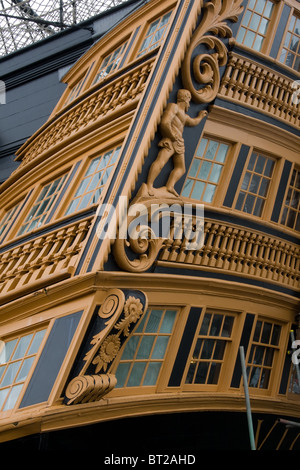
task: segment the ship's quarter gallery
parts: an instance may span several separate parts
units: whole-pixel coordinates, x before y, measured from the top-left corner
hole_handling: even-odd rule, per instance
[[[86,20],[0,57],[1,100],[0,116],[0,449],[60,450],[99,449],[107,456],[165,454],[168,458],[210,450],[300,450],[300,331],[299,286],[300,170],[300,2],[295,0],[126,0]]]

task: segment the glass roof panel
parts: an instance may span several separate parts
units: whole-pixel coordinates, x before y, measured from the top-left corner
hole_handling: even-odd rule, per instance
[[[108,9],[125,2],[122,0],[0,0],[0,57],[11,53],[52,35],[73,25],[86,20]]]

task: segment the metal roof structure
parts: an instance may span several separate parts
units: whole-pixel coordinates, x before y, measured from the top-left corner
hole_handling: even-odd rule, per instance
[[[4,56],[48,37],[58,32],[73,26],[99,14],[104,11],[121,4],[125,0],[0,0],[0,56]]]

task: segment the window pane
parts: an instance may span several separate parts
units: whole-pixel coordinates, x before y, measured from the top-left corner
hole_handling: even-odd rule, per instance
[[[164,318],[160,329],[160,333],[171,333],[173,328],[174,322],[176,317],[177,311],[173,310],[167,310],[164,316]]]
[[[127,385],[127,386],[131,387],[132,386],[138,386],[140,383],[142,379],[143,374],[147,363],[145,362],[135,362],[133,366]]]
[[[2,348],[0,356],[0,364],[2,364],[8,362],[13,351],[17,342],[17,339],[4,343],[3,341]],[[0,344],[1,346],[1,342]]]
[[[137,359],[145,359],[149,357],[152,347],[154,342],[155,336],[144,336],[142,339],[139,349],[137,353]]]
[[[169,341],[169,337],[167,336],[159,336],[157,339],[152,355],[152,359],[163,359],[166,351],[167,346]]]
[[[12,359],[14,360],[24,356],[27,349],[32,338],[33,334],[25,336],[24,336],[20,339],[15,352]]]
[[[13,383],[17,374],[21,364],[21,361],[16,361],[18,362],[11,363],[7,368],[0,385],[2,386],[0,387],[4,387]]]
[[[157,381],[158,375],[161,367],[161,363],[157,362],[154,362],[149,364],[146,375],[144,379],[143,384],[145,386],[149,385],[147,386],[155,385]]]
[[[14,407],[23,386],[23,384],[19,385],[13,386],[3,409],[5,411],[13,408]]]
[[[16,382],[23,381],[25,380],[27,376],[34,361],[35,357],[31,357],[25,360],[24,360],[23,364],[16,378]]]

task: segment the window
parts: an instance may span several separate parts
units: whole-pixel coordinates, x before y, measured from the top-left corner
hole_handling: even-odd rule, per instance
[[[294,169],[292,173],[291,179],[289,185],[287,195],[283,207],[280,223],[295,230],[300,231],[300,170]]]
[[[248,166],[245,174],[242,183],[235,207],[238,210],[257,216],[261,216],[268,193],[273,171],[275,164],[275,159],[267,157],[255,152],[253,152],[250,158]]]
[[[106,77],[109,73],[113,72],[118,66],[125,50],[127,43],[126,41],[124,44],[120,46],[111,53],[104,58],[100,66],[96,76],[94,80],[93,84],[98,82],[102,79]]]
[[[94,64],[94,62],[93,62],[88,69],[85,75],[75,84],[71,90],[69,95],[65,103],[65,105],[66,105],[72,102],[80,93],[84,87],[86,83]]]
[[[66,174],[56,179],[50,183],[44,186],[29,213],[18,234],[19,235],[30,232],[35,229],[41,226],[46,220],[46,218],[49,214],[51,209],[54,205],[54,203],[58,195],[61,190],[67,176]]]
[[[271,372],[274,360],[274,356],[278,347],[281,331],[281,326],[267,321],[257,320],[254,332],[253,339],[247,363],[247,369],[248,383],[249,387],[267,389],[269,384]]]
[[[177,310],[169,309],[149,308],[140,323],[131,336],[125,346],[118,367],[116,371],[117,383],[116,387],[150,386],[156,384],[166,353],[177,315]]]
[[[25,381],[28,375],[31,370],[36,356],[46,331],[45,329],[29,334],[25,335],[7,342],[0,341],[0,411],[4,411],[12,409],[15,405],[23,387]]]
[[[9,224],[11,223],[13,219],[16,214],[20,204],[17,204],[6,212],[6,213],[0,222],[0,236],[4,233]]]
[[[237,41],[250,48],[261,51],[274,7],[274,3],[269,0],[250,0],[244,15],[242,21],[237,37]]]
[[[279,61],[294,69],[299,72],[300,70],[300,18],[294,15],[292,15],[288,29],[288,30],[285,36],[282,48],[280,52]]]
[[[224,361],[225,352],[228,344],[231,340],[232,331],[234,322],[234,316],[227,314],[223,314],[215,312],[206,312],[201,323],[200,329],[193,352],[189,367],[185,381],[186,384],[210,384],[217,385],[220,375],[221,368]]]
[[[95,158],[91,161],[87,170],[66,212],[67,215],[88,207],[93,204],[97,203],[102,192],[116,163],[121,147],[116,147],[118,148],[109,151]]]
[[[229,147],[229,146],[221,142],[205,138],[202,138],[198,147],[187,176],[182,192],[182,196],[188,197],[206,202],[212,202],[213,198],[221,176],[225,162]]]
[[[165,36],[166,30],[168,26],[171,15],[171,11],[160,18],[151,23],[139,51],[138,56],[139,57],[159,46],[163,40]]]

